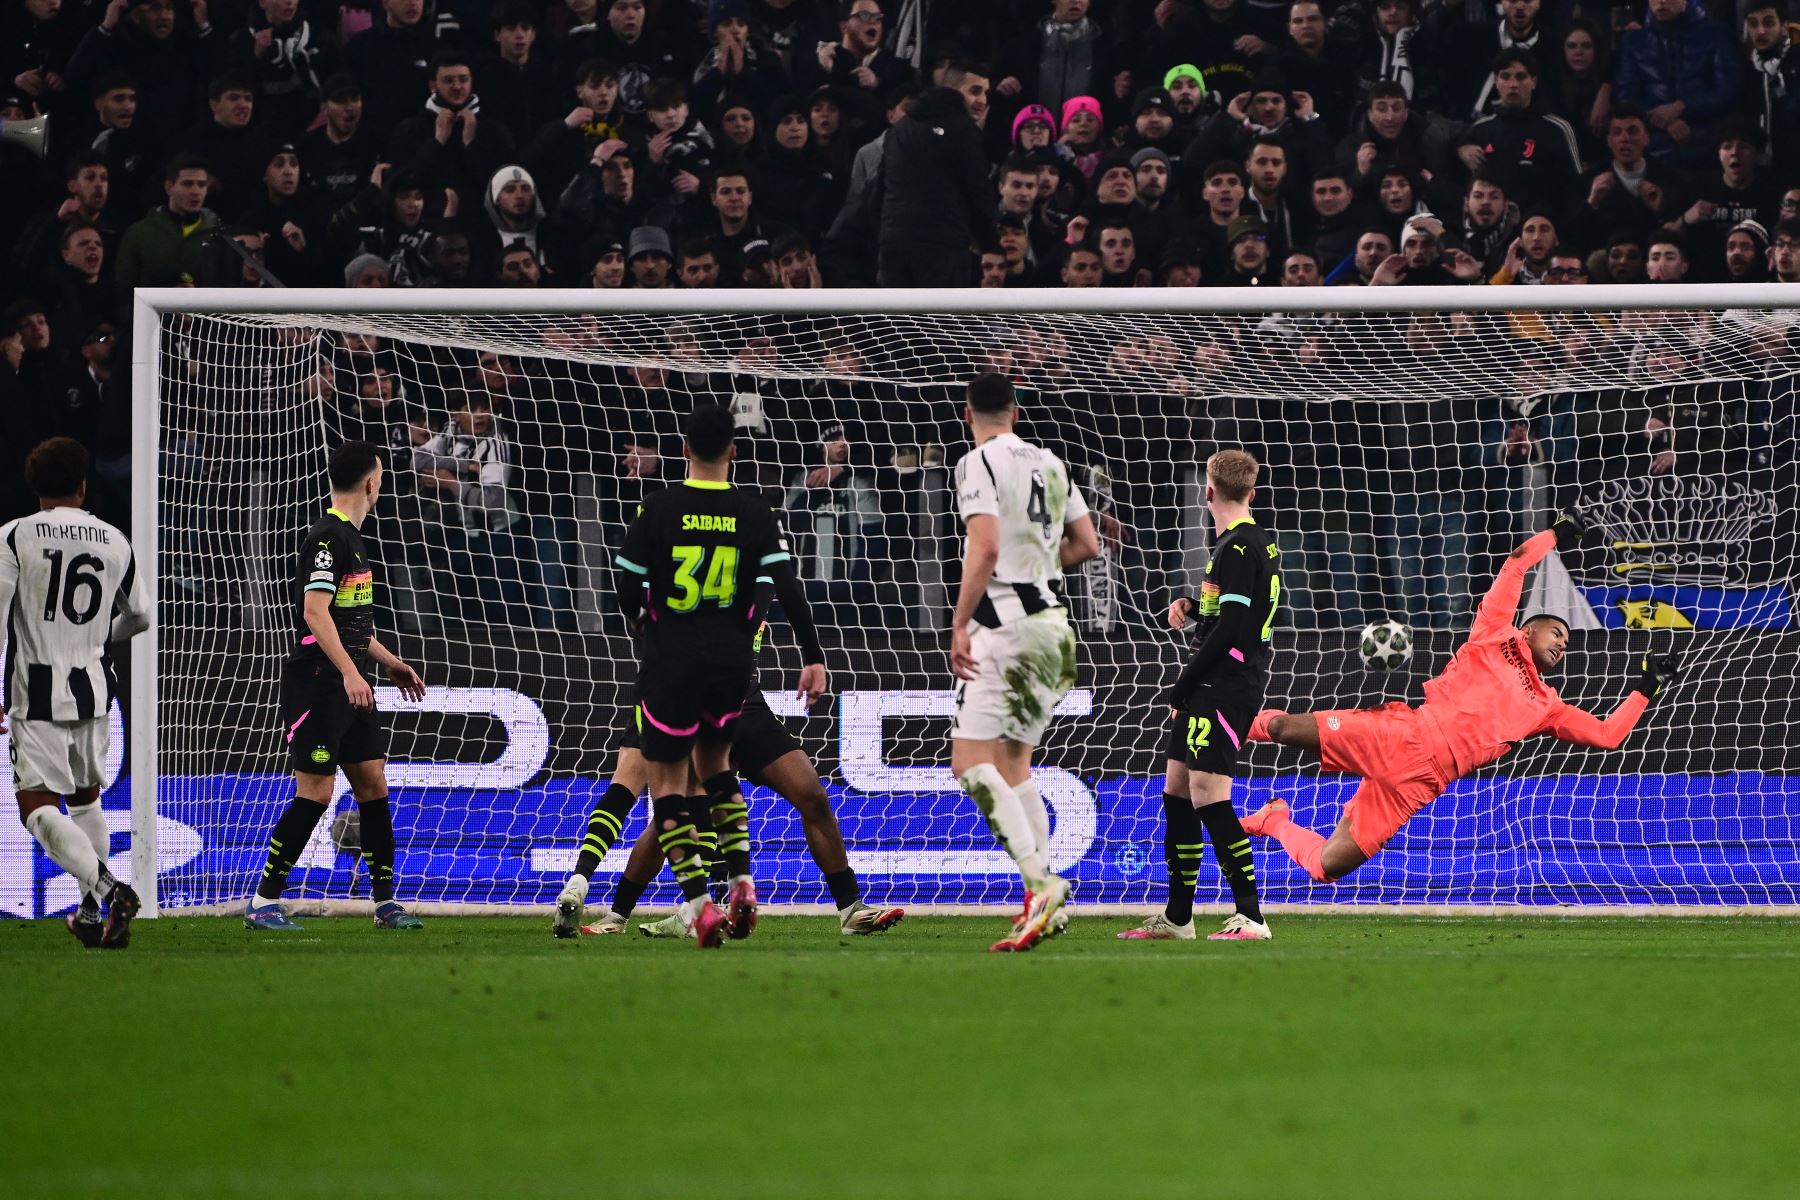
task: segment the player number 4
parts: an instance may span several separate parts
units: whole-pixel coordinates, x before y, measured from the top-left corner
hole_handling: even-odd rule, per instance
[[[703,599],[714,599],[721,608],[729,608],[735,597],[739,553],[735,546],[723,545],[713,547],[709,562],[706,547],[693,545],[671,547],[677,566],[673,582],[680,593],[670,598],[668,605],[672,611],[689,612],[696,608]],[[704,561],[706,566],[703,580],[699,571]]]

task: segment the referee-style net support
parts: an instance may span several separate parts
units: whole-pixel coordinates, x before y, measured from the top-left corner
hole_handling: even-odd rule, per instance
[[[1505,554],[1562,507],[1585,512],[1596,535],[1534,571],[1524,607],[1565,617],[1576,634],[1555,683],[1569,700],[1604,713],[1625,693],[1645,652],[1681,651],[1686,671],[1617,752],[1532,740],[1419,813],[1373,862],[1333,889],[1313,885],[1269,842],[1257,850],[1265,900],[1444,905],[1792,905],[1800,888],[1800,781],[1796,781],[1796,384],[1800,355],[1800,288],[1741,287],[912,292],[140,291],[135,336],[135,546],[157,582],[158,626],[132,649],[127,774],[107,803],[132,806],[133,871],[167,910],[240,901],[258,879],[270,826],[292,792],[277,714],[278,667],[296,640],[292,582],[300,535],[326,504],[324,465],[333,444],[362,437],[386,447],[384,496],[367,525],[382,639],[420,669],[431,691],[419,705],[377,688],[389,726],[402,898],[479,905],[544,905],[554,897],[614,760],[635,669],[633,646],[611,604],[610,555],[643,495],[682,478],[679,421],[698,402],[730,406],[742,432],[734,475],[783,513],[830,653],[831,694],[808,714],[792,699],[798,656],[779,616],[763,655],[762,687],[819,768],[867,895],[912,905],[1013,902],[1017,877],[949,773],[947,624],[961,565],[951,470],[970,444],[960,389],[976,372],[1003,371],[1019,384],[1023,435],[1061,454],[1097,514],[1105,552],[1066,579],[1081,672],[1039,755],[1038,782],[1054,813],[1053,861],[1089,903],[1160,904],[1165,688],[1185,654],[1163,617],[1172,596],[1192,592],[1211,537],[1199,468],[1216,447],[1250,448],[1265,465],[1253,507],[1279,544],[1283,589],[1269,704],[1297,711],[1412,701],[1457,646]],[[1320,773],[1293,752],[1257,744],[1242,759],[1238,807],[1286,796],[1302,822],[1327,831],[1356,783]],[[751,800],[762,894],[777,905],[826,899],[793,808],[759,789]],[[365,896],[354,807],[341,780],[336,803],[292,875],[293,896]],[[1365,671],[1355,650],[1362,625],[1392,617],[1414,629],[1417,654],[1393,674]],[[602,900],[647,814],[642,804],[595,881]],[[1226,895],[1207,869],[1201,901]]]

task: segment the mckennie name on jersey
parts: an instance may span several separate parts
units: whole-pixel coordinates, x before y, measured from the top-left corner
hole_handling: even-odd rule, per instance
[[[11,717],[34,721],[80,721],[103,717],[117,687],[105,649],[109,642],[124,640],[149,626],[150,596],[126,537],[116,527],[77,507],[55,507],[0,525],[0,613],[4,613],[6,711]]]

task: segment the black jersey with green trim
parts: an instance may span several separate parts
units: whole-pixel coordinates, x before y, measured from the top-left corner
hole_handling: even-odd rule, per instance
[[[1196,653],[1206,652],[1205,680],[1252,678],[1265,681],[1272,654],[1272,627],[1281,592],[1277,550],[1269,533],[1250,518],[1242,518],[1229,526],[1216,544],[1204,570],[1196,605],[1198,623],[1192,636]],[[1209,645],[1227,605],[1245,605],[1250,619],[1232,622],[1243,634],[1230,639],[1231,645]]]
[[[298,639],[290,657],[297,660],[323,657],[323,653],[305,620],[306,593],[321,591],[332,594],[329,612],[340,639],[352,659],[360,664],[366,659],[369,643],[373,640],[375,615],[373,575],[359,530],[338,510],[332,507],[308,530],[297,557],[293,587]]]
[[[768,603],[758,585],[772,566],[791,558],[771,508],[758,493],[722,483],[691,480],[648,497],[615,556],[620,604],[629,619],[645,614],[649,647],[656,651],[734,649],[747,651]]]

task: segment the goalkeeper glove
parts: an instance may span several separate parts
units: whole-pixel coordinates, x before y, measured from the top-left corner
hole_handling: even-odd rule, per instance
[[[1648,699],[1654,699],[1667,685],[1679,676],[1680,664],[1678,655],[1670,654],[1657,657],[1645,656],[1641,663],[1642,675],[1632,690],[1640,692]]]
[[[1555,534],[1557,550],[1562,551],[1576,548],[1587,532],[1587,526],[1579,515],[1571,510],[1558,515],[1548,528]]]

